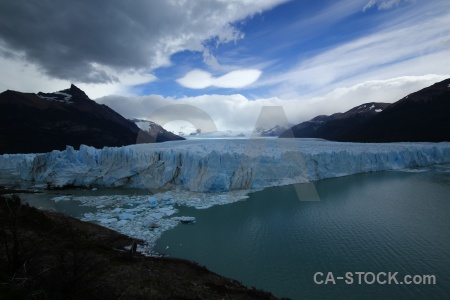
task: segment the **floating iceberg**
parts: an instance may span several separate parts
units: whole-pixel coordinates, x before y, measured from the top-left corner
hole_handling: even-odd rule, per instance
[[[98,208],[94,211],[85,213],[82,220],[97,223],[137,239],[143,239],[146,243],[139,251],[148,255],[154,255],[153,251],[153,247],[156,241],[165,231],[175,227],[180,223],[189,224],[196,224],[196,217],[188,216],[176,216],[175,214],[179,212],[177,206],[180,205],[201,208],[208,206],[229,204],[235,202],[248,198],[246,191],[233,191],[226,194],[226,198],[223,194],[217,193],[202,193],[186,191],[173,191],[169,193],[158,193],[151,196],[152,199],[156,201],[157,205],[152,207],[148,201],[149,195],[121,195],[87,196],[73,196],[72,200],[80,202],[82,206],[93,208]],[[130,202],[136,203],[132,208],[128,208]],[[171,204],[167,204],[170,196]]]
[[[394,143],[382,144],[344,143],[303,139],[238,139],[234,140],[199,140],[177,141],[154,144],[144,144],[98,149],[82,145],[78,151],[70,147],[63,151],[54,151],[42,154],[0,155],[0,169],[13,169],[23,179],[58,187],[71,186],[92,187],[118,187],[154,189],[178,187],[184,190],[199,192],[222,192],[234,190],[257,189],[272,186],[306,182],[366,172],[412,168],[419,168],[434,164],[450,162],[450,143]],[[149,199],[149,205],[156,205],[154,199]]]
[[[196,221],[195,217],[183,216],[179,216],[181,217],[174,217],[173,219],[177,221],[180,221],[181,223],[188,224],[194,224]]]

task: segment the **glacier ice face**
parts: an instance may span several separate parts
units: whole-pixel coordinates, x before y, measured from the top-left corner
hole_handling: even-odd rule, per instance
[[[36,154],[2,154],[4,155],[0,155],[0,170],[17,170],[21,164],[30,164],[33,159],[35,158]]]
[[[169,188],[175,186],[185,190],[200,192],[222,192],[226,191],[262,188],[272,186],[313,181],[321,179],[366,172],[418,167],[441,163],[450,162],[450,143],[400,143],[378,144],[344,143],[303,139],[221,139],[217,140],[197,140],[177,141],[155,144],[143,144],[114,148],[97,149],[82,145],[78,151],[70,147],[63,151],[54,151],[42,154],[0,155],[0,169],[14,169],[22,179],[43,183],[56,187],[72,186],[93,187],[123,187],[149,189]]]

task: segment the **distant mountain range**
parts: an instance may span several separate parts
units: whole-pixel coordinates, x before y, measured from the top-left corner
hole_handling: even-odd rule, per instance
[[[328,116],[322,115],[294,126],[282,133],[279,137],[286,138],[290,137],[303,138],[321,138],[334,141],[353,142],[415,142],[424,141],[431,142],[450,141],[450,78],[411,94],[392,104],[382,103],[367,103],[356,107],[344,113],[338,113]]]
[[[273,127],[268,129],[260,128],[256,129],[256,133],[260,135],[262,137],[277,137],[292,126],[294,124],[289,124],[285,125],[276,125]]]
[[[140,119],[133,119],[129,120],[131,121],[137,125],[140,129],[154,137],[158,137],[157,138],[156,142],[161,142],[175,140],[184,140],[184,138],[169,131],[168,131],[158,124],[154,122],[146,120]]]
[[[52,93],[23,93],[9,90],[0,94],[0,154],[11,153],[35,153],[66,149],[67,144],[76,148],[83,144],[96,147],[128,145],[138,143],[150,143],[184,139],[151,121],[138,119],[128,120],[107,106],[92,101],[82,90],[73,85],[68,89]],[[431,142],[450,141],[450,78],[409,95],[392,104],[372,102],[357,106],[344,113],[336,113],[328,116],[322,115],[289,128],[290,125],[276,126],[270,129],[258,129],[248,135],[272,136],[306,138],[319,138],[336,141],[353,142],[411,142],[426,141]],[[230,131],[225,133],[215,132],[211,137],[224,136],[246,137],[245,133],[235,133]],[[200,138],[209,134],[198,134]]]
[[[314,138],[321,138],[329,140],[339,140],[344,134],[362,124],[384,110],[384,109],[390,105],[389,103],[379,103],[371,102],[373,103],[368,103],[355,107],[344,113],[336,113],[328,116],[326,115],[319,115],[310,120],[294,126],[280,134],[280,137],[291,137]]]
[[[243,138],[266,137],[278,137],[281,133],[290,128],[293,124],[288,125],[276,125],[270,128],[257,128],[252,131],[248,130],[227,130],[212,132],[204,132],[200,129],[196,129],[193,127],[181,127],[178,131],[178,135],[189,138]]]
[[[25,93],[8,90],[0,94],[0,154],[9,153],[38,153],[65,149],[67,144],[77,148],[82,144],[93,146],[99,148],[106,146],[119,146],[140,143],[148,143],[159,142],[182,138],[172,134],[168,134],[160,127],[152,132],[140,130],[134,122],[126,119],[106,105],[99,104],[92,100],[81,90],[74,85],[68,89],[52,93]]]

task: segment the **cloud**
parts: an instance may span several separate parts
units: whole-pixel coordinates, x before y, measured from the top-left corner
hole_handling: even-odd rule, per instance
[[[450,50],[446,43],[450,38],[449,5],[445,0],[435,2],[425,2],[420,6],[406,10],[404,14],[393,19],[383,19],[382,25],[375,28],[373,33],[335,46],[304,60],[285,72],[271,76],[267,75],[255,84],[256,87],[273,85],[272,94],[283,97],[294,97],[300,94],[320,94],[340,86],[348,86],[375,79],[385,79],[407,75],[446,74],[450,66],[450,61],[444,58],[450,56]]]
[[[210,50],[206,48],[203,52],[203,61],[206,65],[212,69],[216,70],[220,68],[222,68],[221,67],[216,58],[211,52]]]
[[[69,87],[68,82],[57,79],[50,79],[42,75],[36,67],[35,65],[30,65],[23,62],[12,60],[2,57],[0,57],[0,64],[1,68],[0,77],[0,91],[2,92],[7,89],[20,91],[23,92],[32,92],[34,93],[40,91],[47,92],[64,89]]]
[[[30,92],[35,93],[39,91],[46,92],[52,92],[68,88],[71,85],[69,81],[43,76],[36,65],[27,63],[19,60],[11,60],[0,56],[0,65],[3,72],[0,72],[0,92],[9,89],[24,92]],[[155,76],[149,73],[134,71],[129,71],[120,73],[110,68],[103,66],[96,66],[120,80],[120,84],[114,83],[95,84],[83,83],[76,83],[80,88],[86,92],[89,97],[93,99],[112,94],[118,94],[129,95],[129,88],[136,85],[147,83],[157,80]]]
[[[375,6],[379,7],[378,8],[378,10],[383,10],[390,9],[394,7],[398,6],[403,2],[412,2],[415,0],[371,0],[364,6],[363,11],[365,11]]]
[[[142,0],[129,1],[113,0],[88,0],[30,1],[2,0],[0,4],[0,49],[0,55],[12,59],[11,53],[15,53],[15,57],[35,66],[37,70],[53,78],[93,84],[99,83],[113,85],[122,80],[120,74],[132,72],[141,73],[162,66],[169,65],[171,55],[182,50],[201,51],[205,50],[204,41],[214,38],[219,43],[228,43],[242,38],[243,34],[232,24],[282,3],[287,0],[244,1],[202,0],[197,1],[167,0],[156,0],[152,1]]]
[[[193,89],[203,89],[212,86],[222,88],[242,88],[250,85],[258,80],[262,73],[260,70],[252,69],[245,69],[239,70],[232,71],[226,74],[219,77],[214,77],[208,72],[201,70],[194,70],[189,72],[183,77],[176,80],[179,84],[185,87]]]
[[[267,106],[282,106],[287,116],[289,121],[296,124],[308,120],[317,115],[324,114],[331,114],[337,112],[343,112],[355,106],[369,102],[383,102],[392,103],[411,93],[450,77],[450,75],[436,75],[398,77],[384,80],[373,80],[346,87],[337,88],[326,94],[313,98],[283,99],[275,97],[251,100],[240,94],[228,95],[205,95],[194,97],[171,98],[158,95],[153,95],[137,97],[108,96],[95,100],[107,105],[128,118],[146,118],[159,109],[167,105],[180,104],[190,105],[202,109],[212,118],[219,130],[253,130],[262,107]],[[185,120],[186,111],[180,111],[178,115],[173,115],[174,120]],[[277,120],[267,120],[268,126],[276,124]]]
[[[309,31],[312,27],[316,32],[320,27],[326,28],[340,21],[360,11],[361,6],[366,0],[339,0],[341,1],[332,2],[324,7],[320,12],[305,19],[301,19],[293,25],[296,30],[300,30]]]

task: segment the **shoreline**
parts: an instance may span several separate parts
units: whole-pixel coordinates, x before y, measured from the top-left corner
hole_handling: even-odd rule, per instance
[[[173,190],[151,194],[151,192],[140,195],[123,193],[106,195],[101,193],[112,188],[92,189],[84,187],[62,188],[55,191],[64,191],[79,190],[89,192],[93,191],[91,195],[79,195],[72,193],[56,195],[47,194],[48,200],[54,202],[76,201],[78,207],[86,207],[96,210],[76,217],[77,219],[101,226],[127,235],[132,238],[142,240],[147,243],[139,246],[138,251],[144,255],[151,256],[158,256],[162,254],[153,252],[156,242],[164,232],[179,225],[184,226],[182,218],[191,218],[191,216],[183,216],[179,214],[178,206],[191,207],[198,209],[206,209],[218,205],[229,204],[247,199],[250,193],[262,190],[257,189],[234,191],[219,193],[207,193]],[[316,190],[313,183],[302,183],[296,187],[297,195],[303,195],[301,189],[305,186],[306,194]],[[37,193],[56,190],[26,190],[20,189],[15,192]],[[387,171],[405,171],[412,168],[396,169]],[[127,188],[117,188],[122,191],[127,191]],[[411,172],[418,172],[413,167]],[[191,223],[196,223],[194,218]],[[307,189],[308,184],[311,188]]]
[[[427,170],[426,168],[424,169],[416,169],[412,168],[414,169],[407,169],[395,170],[393,171],[408,172],[422,172]],[[103,225],[99,225],[89,222],[89,224],[103,228],[107,229],[109,227],[107,227]],[[135,239],[137,238],[130,237],[128,236],[129,239]],[[125,245],[129,247],[133,244],[131,243],[127,245]],[[211,194],[206,194],[207,197],[211,196]],[[159,257],[162,258],[168,258],[166,257]],[[88,191],[90,190],[88,189],[84,189]],[[108,201],[108,199],[105,199],[105,201]],[[439,165],[443,165],[441,164],[436,164]],[[160,194],[163,195],[164,195],[164,193]],[[248,192],[250,191],[246,191],[246,193]],[[123,250],[125,249],[121,249],[119,250]],[[126,232],[126,229],[125,231],[122,232]],[[145,196],[148,197],[148,195]],[[125,190],[127,189],[122,189]],[[123,252],[124,253],[127,251]],[[20,192],[19,190],[18,192]],[[93,197],[95,197],[94,195]],[[97,204],[99,204],[98,202]]]
[[[5,196],[0,196],[0,213],[3,214],[2,223],[7,220],[6,216],[12,211],[20,214],[17,230],[21,245],[20,257],[13,266],[4,255],[0,255],[0,263],[5,265],[0,277],[2,281],[2,294],[17,299],[24,297],[38,290],[57,297],[72,296],[101,298],[105,296],[109,298],[137,297],[143,299],[181,297],[186,298],[207,298],[228,297],[232,299],[277,299],[272,294],[244,286],[235,280],[226,278],[210,271],[194,262],[175,258],[159,257],[148,257],[125,249],[136,243],[135,239],[101,226],[69,217],[58,212],[42,211],[16,201],[16,196],[8,197],[12,200],[5,201]],[[27,284],[8,279],[8,274],[27,279]],[[63,270],[56,260],[63,252],[65,261]],[[23,274],[22,264],[27,262],[27,272]],[[1,238],[12,238],[11,232]],[[75,276],[74,269],[79,271],[79,276]],[[64,278],[60,272],[66,272]]]

